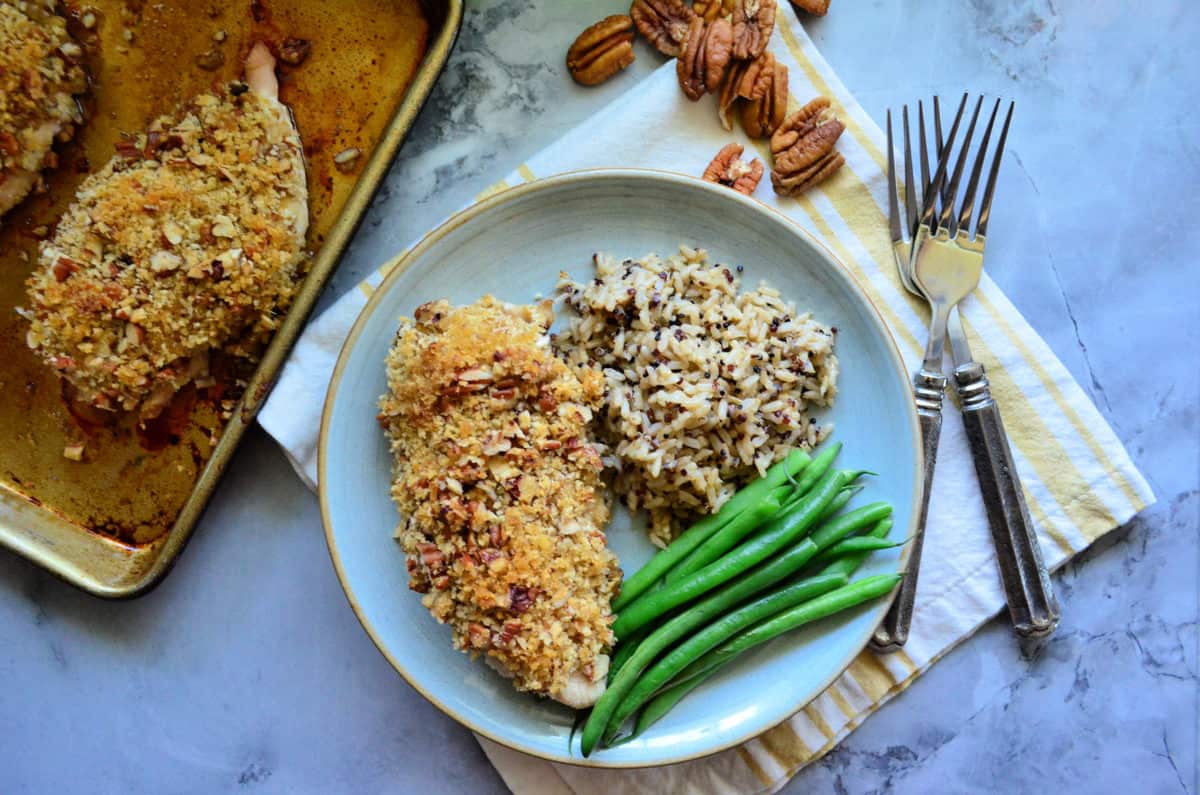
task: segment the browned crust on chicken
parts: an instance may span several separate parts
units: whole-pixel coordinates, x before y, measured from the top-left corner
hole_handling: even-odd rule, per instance
[[[69,37],[65,19],[53,10],[54,3],[44,1],[0,0],[0,217],[17,204],[35,186],[41,169],[55,165],[52,148],[55,141],[68,139],[81,118],[76,96],[86,89],[86,76],[78,62],[83,50]]]
[[[285,107],[234,82],[219,94],[202,94],[170,116],[157,119],[144,134],[117,142],[117,156],[83,183],[52,237],[42,245],[39,266],[29,279],[28,344],[75,387],[82,401],[113,410],[140,409],[144,416],[154,415],[177,389],[203,375],[208,353],[215,349],[242,356],[253,356],[276,328],[296,289],[308,222],[307,195],[300,141]]]
[[[396,533],[408,557],[411,588],[424,594],[423,601],[438,621],[450,624],[457,649],[486,655],[513,677],[516,687],[565,699],[573,675],[603,687],[604,652],[612,643],[610,602],[621,578],[616,559],[607,548],[604,528],[610,512],[602,496],[600,453],[587,439],[587,425],[602,397],[603,377],[589,367],[574,371],[553,356],[546,333],[550,320],[549,306],[514,308],[487,297],[469,306],[453,309],[445,300],[421,306],[412,322],[403,323],[387,361],[389,393],[381,399],[379,418],[391,442],[394,464],[392,495],[405,518]]]

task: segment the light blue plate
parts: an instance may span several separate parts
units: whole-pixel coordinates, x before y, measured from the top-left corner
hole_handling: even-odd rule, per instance
[[[491,197],[445,223],[399,261],[365,307],[343,349],[327,396],[320,438],[320,499],[330,553],[351,605],[379,649],[412,686],[454,719],[504,745],[553,761],[611,767],[653,766],[695,758],[735,745],[786,719],[827,687],[859,653],[886,610],[883,602],[843,614],[763,646],[696,690],[641,739],[584,759],[567,743],[575,713],[553,702],[518,692],[482,663],[452,649],[449,629],[436,623],[408,588],[405,560],[392,535],[399,517],[388,496],[390,467],[387,445],[375,418],[377,398],[385,391],[384,359],[400,319],[425,301],[446,297],[455,304],[474,302],[487,292],[519,304],[552,294],[560,269],[578,279],[590,279],[592,253],[600,249],[621,257],[672,253],[681,241],[706,248],[721,263],[744,266],[743,282],[748,288],[765,279],[799,308],[838,328],[837,351],[841,364],[838,399],[827,417],[836,423],[835,437],[845,444],[841,465],[877,471],[855,504],[882,498],[895,506],[894,539],[912,535],[920,465],[918,426],[906,373],[888,330],[848,271],[806,232],[757,201],[686,176],[638,170],[601,170],[573,173],[525,185]],[[619,508],[609,529],[609,540],[628,573],[640,566],[653,551],[636,522]],[[871,556],[863,575],[899,571],[903,552],[890,550]]]

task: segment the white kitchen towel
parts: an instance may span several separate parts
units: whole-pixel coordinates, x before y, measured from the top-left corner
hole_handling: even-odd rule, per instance
[[[917,600],[918,609],[905,650],[881,657],[865,650],[835,684],[789,720],[744,745],[703,759],[655,769],[610,771],[547,763],[479,738],[489,757],[516,795],[692,792],[697,793],[772,793],[802,766],[824,754],[874,711],[1005,606],[984,511],[959,414],[947,403]],[[1002,407],[1030,507],[1048,564],[1057,567],[1153,501],[1153,494],[1108,425],[1064,367],[987,275],[961,309],[975,355],[986,365],[995,397]],[[828,96],[847,130],[837,144],[847,163],[833,178],[796,199],[776,197],[765,180],[754,195],[813,233],[837,254],[883,314],[911,369],[918,367],[926,334],[927,309],[904,290],[895,273],[887,230],[885,137],[829,68],[791,13],[780,13],[770,48],[789,69],[792,108],[818,95]],[[718,148],[733,139],[746,145],[748,154],[768,158],[762,142],[720,128],[713,97],[692,104],[679,92],[673,63],[668,64],[479,197],[523,182],[574,169],[610,166],[649,167],[699,175]],[[310,325],[296,347],[258,421],[281,443],[301,476],[312,486],[315,478],[317,434],[325,390],[342,343],[361,308],[385,274],[381,270],[348,293]]]

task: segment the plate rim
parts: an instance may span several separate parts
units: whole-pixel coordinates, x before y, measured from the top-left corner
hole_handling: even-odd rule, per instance
[[[616,769],[650,768],[696,760],[739,746],[787,720],[814,700],[797,703],[781,721],[762,726],[734,739],[720,741],[711,748],[649,761],[614,761],[596,757],[568,756],[535,748],[480,727],[424,688],[388,649],[364,613],[345,572],[334,537],[325,476],[331,423],[339,388],[351,354],[368,321],[409,266],[430,247],[476,217],[499,205],[542,191],[577,182],[631,179],[674,183],[687,189],[706,191],[775,217],[808,241],[838,271],[869,308],[869,320],[882,331],[893,366],[902,380],[908,382],[908,373],[896,339],[871,296],[851,270],[821,240],[780,211],[756,199],[686,174],[658,169],[609,167],[570,170],[503,189],[459,210],[424,235],[419,242],[384,262],[379,269],[386,274],[359,312],[339,351],[322,406],[318,443],[317,480],[320,511],[326,545],[340,585],[352,611],[376,648],[407,684],[441,712],[473,732],[504,747],[551,762],[589,768]],[[906,413],[915,453],[911,519],[906,537],[911,539],[916,533],[923,474],[923,452],[915,402],[906,402]],[[852,646],[853,651],[837,665],[817,690],[817,697],[839,679],[871,640],[873,629]],[[905,571],[912,544],[903,546],[897,570]],[[894,588],[879,614],[885,615],[897,593]]]

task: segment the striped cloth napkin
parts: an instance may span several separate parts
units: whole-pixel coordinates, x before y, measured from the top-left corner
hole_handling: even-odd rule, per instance
[[[516,795],[600,795],[610,793],[761,793],[777,791],[801,767],[826,753],[878,708],[910,685],[920,674],[1005,607],[986,519],[959,414],[947,402],[914,621],[906,649],[883,657],[865,650],[829,689],[787,721],[738,748],[695,761],[654,769],[610,771],[547,763],[480,739],[486,753]],[[1056,568],[1153,501],[1153,495],[1113,432],[1069,373],[987,275],[961,309],[973,352],[987,368],[995,398],[1001,406],[1046,559]],[[755,195],[822,239],[851,270],[889,324],[911,370],[920,364],[929,313],[901,286],[893,264],[886,222],[885,138],[831,70],[792,14],[780,14],[771,45],[776,57],[789,68],[793,108],[819,94],[829,97],[847,130],[838,143],[847,163],[833,178],[797,199],[778,198],[764,181]],[[513,185],[572,169],[609,166],[649,167],[699,175],[720,146],[735,139],[769,163],[763,142],[746,140],[740,130],[725,132],[716,119],[716,101],[688,102],[678,88],[673,63],[668,63],[571,133],[518,168],[479,198]],[[300,474],[312,485],[316,467],[316,436],[323,397],[341,343],[383,273],[378,271],[309,325],[258,420],[284,447]]]

